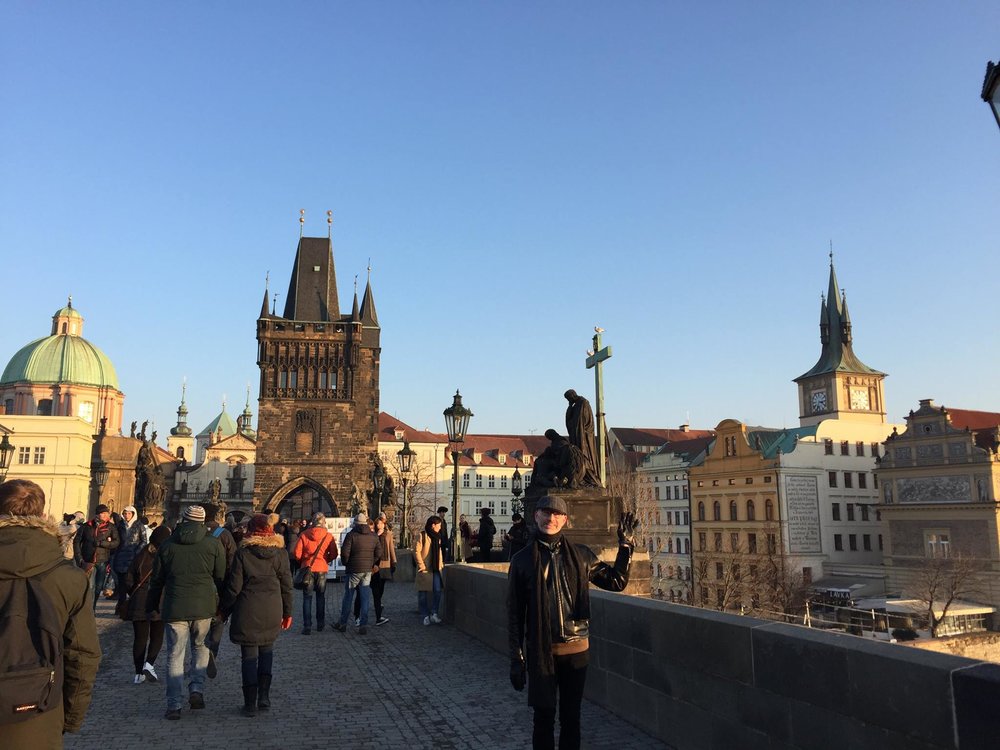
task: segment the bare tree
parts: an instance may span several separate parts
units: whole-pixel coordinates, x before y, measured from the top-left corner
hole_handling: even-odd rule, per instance
[[[697,604],[704,608],[711,608],[721,611],[737,610],[743,606],[746,589],[746,562],[745,551],[741,549],[727,552],[721,551],[699,553],[696,557],[695,568],[698,589]]]
[[[403,476],[398,455],[394,452],[384,453],[382,457],[397,489],[394,507],[395,515],[393,519],[398,525],[400,530],[397,539],[400,544],[405,544],[421,531],[427,518],[434,513],[436,502],[433,467],[426,464],[414,461],[406,481],[406,498],[403,497]],[[405,527],[407,534],[401,533]]]
[[[937,637],[939,628],[947,616],[949,610],[958,600],[979,598],[983,596],[979,574],[985,571],[985,564],[977,558],[960,555],[950,557],[928,557],[917,570],[910,595],[924,604],[927,612],[927,620],[933,637]]]
[[[752,611],[762,615],[780,615],[786,618],[797,616],[803,613],[809,592],[809,588],[797,559],[783,552],[777,523],[770,523],[763,527],[757,553],[748,570],[749,578],[747,584],[751,593],[750,602]]]
[[[653,496],[652,485],[640,486],[638,473],[626,454],[616,450],[609,456],[605,491],[610,497],[620,499],[622,507],[611,507],[612,521],[617,520],[617,515],[622,512],[633,512],[637,520],[637,542],[652,556],[654,552],[653,528],[656,522],[658,506]]]

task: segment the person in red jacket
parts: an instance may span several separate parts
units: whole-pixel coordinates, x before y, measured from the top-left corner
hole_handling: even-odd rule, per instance
[[[338,555],[338,549],[334,537],[326,528],[326,521],[324,513],[318,512],[313,515],[310,526],[299,535],[294,547],[293,556],[300,566],[310,566],[312,573],[306,577],[306,586],[303,590],[303,624],[302,635],[311,634],[313,601],[315,592],[316,606],[316,631],[323,631],[325,624],[325,590],[329,565]]]

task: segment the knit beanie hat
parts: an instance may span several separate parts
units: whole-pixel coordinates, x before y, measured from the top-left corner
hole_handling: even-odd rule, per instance
[[[188,521],[204,522],[206,516],[204,508],[199,505],[193,505],[184,510],[183,516],[183,520]]]
[[[269,516],[262,514],[255,514],[248,524],[248,533],[253,536],[269,536],[273,535],[273,528],[269,520]]]

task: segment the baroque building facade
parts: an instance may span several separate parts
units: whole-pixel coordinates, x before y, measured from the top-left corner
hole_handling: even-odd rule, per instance
[[[282,316],[268,309],[269,294],[266,290],[257,325],[259,380],[259,407],[254,485],[254,505],[297,520],[320,510],[331,516],[341,515],[367,486],[370,459],[377,446],[379,399],[380,330],[370,279],[359,306],[356,291],[351,313],[340,312],[331,239],[301,236],[296,252]]]

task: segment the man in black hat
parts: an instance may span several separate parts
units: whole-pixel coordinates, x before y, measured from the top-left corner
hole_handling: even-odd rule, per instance
[[[83,569],[88,575],[94,599],[93,608],[95,612],[98,599],[103,590],[108,577],[110,560],[113,552],[119,547],[119,535],[115,524],[111,519],[110,509],[107,505],[101,504],[96,507],[94,518],[79,529],[74,539],[74,557],[77,565]]]
[[[546,495],[538,499],[534,515],[537,530],[527,546],[511,558],[508,576],[508,631],[511,661],[510,680],[515,690],[523,690],[527,680],[529,705],[534,709],[533,748],[553,748],[557,692],[559,698],[560,750],[580,748],[580,711],[589,659],[589,583],[609,591],[623,591],[628,583],[636,522],[633,513],[622,514],[618,528],[619,549],[614,565],[601,562],[587,546],[572,543],[561,534],[568,519],[568,509],[563,499]]]

